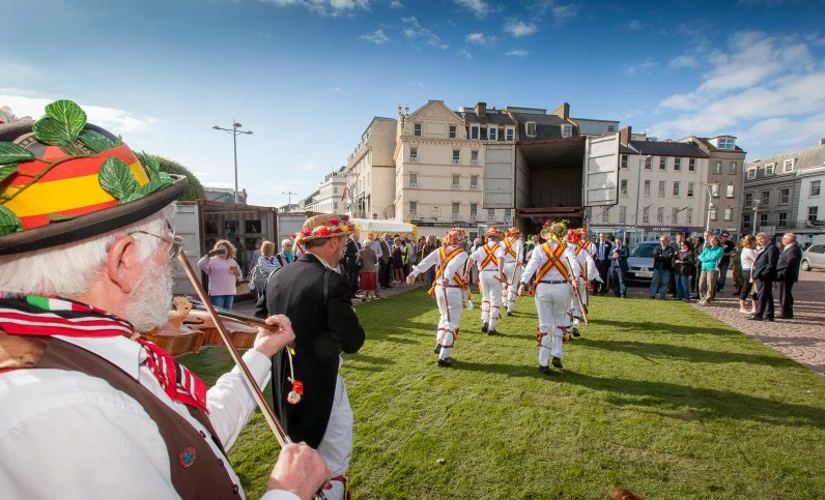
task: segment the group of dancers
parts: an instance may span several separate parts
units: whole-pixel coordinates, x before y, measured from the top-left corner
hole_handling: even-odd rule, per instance
[[[429,292],[436,300],[440,315],[436,336],[437,366],[446,367],[452,364],[451,353],[460,329],[460,322],[464,308],[472,309],[472,298],[469,283],[470,271],[474,265],[478,267],[482,332],[488,335],[495,335],[502,309],[511,317],[517,297],[529,292],[535,299],[539,322],[536,332],[539,370],[543,373],[551,374],[550,363],[557,369],[562,370],[563,345],[571,336],[580,337],[580,321],[587,321],[588,281],[600,279],[594,261],[595,245],[589,241],[586,228],[568,230],[564,222],[548,222],[543,225],[540,235],[545,242],[534,247],[525,262],[525,247],[521,231],[513,226],[504,233],[493,226],[486,233],[486,243],[468,255],[462,244],[467,240],[466,232],[459,228],[452,228],[444,238],[442,246],[415,266],[407,280],[410,284],[420,274],[435,266],[436,277]]]

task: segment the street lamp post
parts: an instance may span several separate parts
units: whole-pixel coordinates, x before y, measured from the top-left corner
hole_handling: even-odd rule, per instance
[[[705,230],[706,232],[710,231],[711,210],[712,212],[714,205],[712,199],[713,198],[711,188],[711,183],[702,183],[705,185],[708,196],[708,205],[706,221],[706,226]]]
[[[637,180],[636,201],[636,205],[634,219],[634,241],[638,236],[638,229],[639,207],[641,195],[642,162],[643,158],[645,161],[653,156],[647,155],[642,156],[641,153],[638,157],[637,165],[638,169]]]
[[[293,194],[297,194],[299,193],[291,192],[291,190],[287,192],[282,192],[283,195],[287,195],[288,197],[288,202],[287,209],[290,210],[291,210],[291,197]]]
[[[238,183],[238,174],[237,151],[237,134],[253,135],[253,131],[248,131],[240,130],[243,124],[233,121],[232,127],[231,129],[220,127],[216,125],[211,128],[233,134],[234,171],[234,200],[235,204],[239,204],[239,197],[238,192],[239,188]]]
[[[753,220],[754,234],[758,234],[758,230],[759,228],[757,220],[758,212],[758,207],[761,200],[754,200],[753,205]]]

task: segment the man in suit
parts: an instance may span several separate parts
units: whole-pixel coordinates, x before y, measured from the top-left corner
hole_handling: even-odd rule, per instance
[[[748,320],[761,321],[766,318],[770,321],[774,321],[774,307],[772,291],[773,284],[776,278],[777,266],[779,256],[779,252],[776,246],[768,237],[764,232],[757,235],[757,241],[761,248],[753,265],[752,272],[752,277],[758,288],[757,303],[756,309],[754,314],[747,317]]]
[[[675,252],[667,236],[660,237],[660,244],[653,251],[654,268],[652,281],[649,289],[650,298],[656,298],[657,292],[661,299],[665,299],[672,269]]]
[[[382,239],[379,240],[379,245],[381,252],[377,255],[380,255],[379,270],[379,276],[380,286],[383,288],[393,288],[390,284],[390,280],[392,264],[392,254],[391,250],[392,242],[391,238],[389,234],[384,234]]]
[[[594,257],[597,269],[602,282],[596,282],[595,289],[595,294],[606,293],[608,288],[608,273],[610,266],[613,245],[607,240],[606,233],[599,233],[599,239],[596,243],[596,253]]]
[[[347,275],[352,291],[352,298],[354,298],[359,288],[358,282],[359,276],[359,268],[357,262],[357,257],[358,251],[361,249],[360,236],[357,231],[349,237],[346,243],[344,251],[344,269]]]
[[[274,408],[293,442],[305,442],[317,451],[333,471],[332,490],[326,490],[325,495],[330,500],[343,498],[346,472],[352,452],[353,417],[342,378],[339,374],[340,352],[356,353],[364,343],[365,334],[352,307],[350,285],[346,278],[334,271],[342,258],[347,236],[355,232],[355,228],[343,217],[321,214],[308,219],[297,236],[307,252],[294,263],[274,274],[267,284],[266,298],[257,303],[256,315],[282,314],[290,318],[295,335],[292,369],[286,352],[282,351],[274,357],[273,374],[273,396]],[[290,392],[302,394],[297,404]]]
[[[779,297],[781,309],[781,314],[779,317],[783,319],[793,319],[793,305],[794,301],[792,290],[794,284],[798,281],[801,258],[801,250],[796,241],[796,237],[794,233],[786,233],[782,238],[783,249],[778,259],[777,268],[777,279],[779,286]]]
[[[611,258],[612,260],[612,267],[614,294],[617,297],[626,298],[626,274],[629,269],[628,260],[630,252],[628,247],[624,245],[622,237],[616,237],[616,241]]]

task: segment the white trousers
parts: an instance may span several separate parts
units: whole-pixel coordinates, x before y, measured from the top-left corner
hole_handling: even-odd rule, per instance
[[[578,327],[580,323],[582,312],[577,299],[575,295],[571,292],[571,301],[572,323],[573,326]],[[588,298],[588,283],[584,282],[586,283],[578,287],[581,298],[583,305],[587,306],[589,305]]]
[[[556,284],[540,283],[537,287],[535,299],[539,322],[539,353],[538,358],[540,366],[548,366],[550,356],[562,358],[563,352],[562,348],[565,331],[570,326],[568,313],[572,292],[569,285],[565,283]]]
[[[513,312],[516,297],[516,293],[523,271],[523,266],[519,265],[517,267],[518,262],[504,263],[504,270],[507,278],[507,282],[513,285],[502,290],[502,307],[506,307],[507,312]]]
[[[326,431],[318,447],[317,451],[326,462],[329,468],[333,470],[333,477],[345,474],[350,463],[353,449],[353,414],[349,402],[344,381],[339,374],[337,380],[333,405]],[[327,500],[343,500],[345,491],[343,481],[331,481],[332,488],[324,491]]]
[[[440,314],[440,319],[436,336],[436,343],[442,346],[439,355],[439,359],[447,359],[451,351],[456,338],[465,301],[465,293],[463,289],[459,288],[443,288],[440,286],[436,286],[435,291],[437,303]],[[447,309],[449,305],[450,320],[447,319]]]
[[[497,270],[493,271],[484,271],[480,272],[480,280],[483,293],[481,311],[481,320],[485,323],[489,323],[489,328],[494,330],[500,316],[500,311],[501,295],[503,287],[503,283],[497,279],[500,273]]]

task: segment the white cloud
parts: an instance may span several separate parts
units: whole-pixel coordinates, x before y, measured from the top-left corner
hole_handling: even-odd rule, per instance
[[[456,55],[467,58],[468,59],[472,59],[472,56],[470,52],[464,49],[460,49],[456,54]]]
[[[258,0],[264,3],[272,4],[278,6],[292,6],[297,5],[302,6],[320,15],[335,17],[354,13],[357,10],[369,10],[371,0]]]
[[[493,36],[488,36],[483,33],[479,32],[474,32],[476,33],[471,33],[466,36],[465,39],[467,42],[479,45],[487,45],[494,42],[496,38]]]
[[[457,3],[463,7],[473,12],[477,17],[482,18],[486,17],[489,14],[501,10],[501,7],[492,5],[485,0],[456,0]]]
[[[390,41],[390,38],[385,35],[382,28],[381,28],[370,34],[367,34],[359,36],[359,39],[361,39],[377,45],[381,45]]]
[[[134,114],[124,110],[78,102],[87,114],[89,122],[102,127],[116,134],[121,133],[127,133],[147,128],[157,120],[152,117]],[[59,99],[29,92],[7,92],[14,89],[0,89],[0,107],[7,106],[19,117],[29,116],[36,119],[44,115],[45,106]]]
[[[643,73],[651,69],[659,66],[659,63],[649,58],[645,59],[645,60],[635,64],[625,66],[625,74],[633,76]]]
[[[509,57],[523,57],[527,55],[529,51],[522,49],[517,49],[509,51],[504,54]]]
[[[641,21],[637,20],[634,19],[629,22],[628,27],[629,29],[633,30],[637,30],[642,29],[643,25]]]
[[[673,59],[669,62],[668,66],[673,69],[686,68],[695,68],[699,66],[699,61],[695,57],[687,55],[683,55],[677,57]]]
[[[577,16],[581,5],[575,3],[567,4],[562,4],[555,0],[538,0],[536,6],[539,13],[543,15],[549,11],[557,24],[561,24]]]
[[[408,17],[402,17],[401,20],[404,25],[402,32],[405,37],[412,40],[421,40],[431,46],[439,48],[443,50],[449,47],[442,39],[428,28],[424,27],[420,21],[416,16],[410,16]]]
[[[532,23],[527,24],[520,20],[510,20],[506,25],[504,30],[510,34],[515,37],[528,36],[534,34],[537,30],[537,26]]]
[[[391,0],[389,4],[389,7],[395,9],[400,9],[404,8],[404,6],[400,0]]]
[[[334,92],[339,92],[343,91],[343,88],[339,87],[335,86],[337,87],[332,87],[328,89],[329,91]]]

